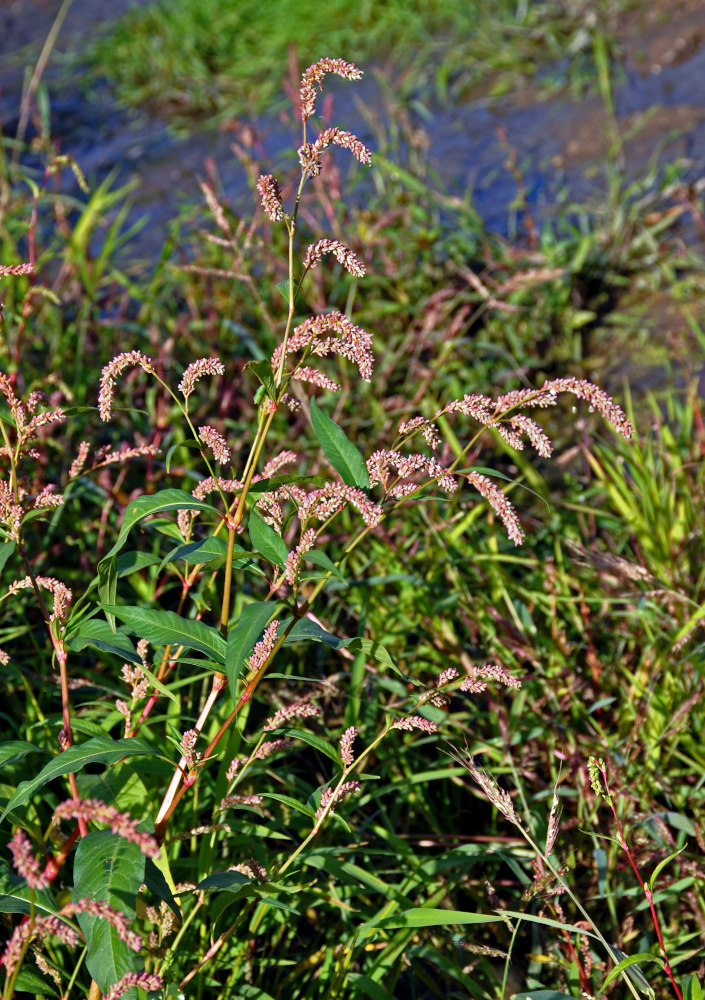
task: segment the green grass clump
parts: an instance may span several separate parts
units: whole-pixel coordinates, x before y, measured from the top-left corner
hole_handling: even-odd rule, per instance
[[[590,32],[585,30],[585,12],[566,2],[551,3],[471,0],[365,0],[353,5],[344,0],[331,0],[323,5],[312,0],[164,0],[132,11],[88,53],[90,62],[116,84],[119,96],[129,104],[146,104],[170,115],[173,123],[183,127],[194,117],[210,119],[214,124],[267,108],[274,112],[282,85],[272,66],[282,66],[289,50],[301,67],[331,52],[344,52],[350,61],[394,69],[395,90],[400,96],[429,91],[440,96],[465,91],[479,83],[497,93],[511,89],[535,74],[539,66],[570,54],[569,67],[578,72],[593,44]],[[617,12],[630,6],[629,0],[596,0],[590,5],[595,24],[606,30]]]

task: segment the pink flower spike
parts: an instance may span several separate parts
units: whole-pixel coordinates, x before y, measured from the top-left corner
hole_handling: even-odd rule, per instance
[[[324,255],[332,253],[336,258],[351,274],[361,277],[365,275],[365,267],[352,251],[341,242],[336,240],[322,239],[311,245],[307,249],[304,260],[304,268],[313,269],[320,263]]]
[[[163,980],[159,975],[143,972],[138,973],[132,972],[127,973],[111,986],[107,992],[103,995],[103,1000],[116,1000],[131,988],[137,987],[145,991],[160,989],[164,985]]]
[[[283,206],[280,188],[277,180],[273,175],[269,174],[260,176],[257,182],[257,189],[259,193],[262,207],[265,213],[271,221],[275,222],[283,220]]]
[[[28,262],[15,265],[0,265],[0,276],[11,275],[17,275],[32,274],[35,272],[34,265]]]
[[[43,889],[49,884],[48,879],[44,876],[40,865],[34,856],[29,840],[19,828],[8,845],[13,857],[13,865],[20,876],[24,878],[31,889]]]
[[[222,376],[225,371],[225,367],[216,356],[209,358],[201,358],[191,364],[187,367],[179,384],[178,389],[186,399],[193,392],[197,381],[204,376],[209,374]]]
[[[509,537],[516,545],[523,544],[524,536],[515,509],[502,491],[487,476],[472,471],[466,474],[468,479],[488,502],[502,521]]]
[[[98,401],[100,417],[107,422],[111,416],[115,385],[118,378],[127,367],[140,366],[146,373],[154,373],[153,360],[136,350],[115,356],[109,364],[103,368],[101,376],[101,384]]]
[[[229,449],[225,440],[216,429],[208,425],[199,428],[199,437],[212,451],[217,462],[221,464],[229,464],[231,457],[231,450]]]
[[[429,733],[436,733],[438,728],[436,724],[418,715],[411,715],[397,720],[392,724],[392,728],[409,731],[420,730]]]
[[[317,94],[317,86],[321,88],[323,77],[327,74],[334,74],[348,80],[360,80],[363,74],[355,65],[339,58],[324,57],[307,68],[302,75],[300,91],[301,117],[304,122],[315,113],[315,102]]]

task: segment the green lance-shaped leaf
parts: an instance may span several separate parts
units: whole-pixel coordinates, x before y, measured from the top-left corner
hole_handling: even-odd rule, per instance
[[[225,661],[226,643],[218,630],[199,621],[184,618],[174,612],[166,611],[156,611],[135,606],[101,605],[103,610],[114,615],[125,623],[129,631],[156,645],[179,645],[202,652],[221,664]]]
[[[114,740],[106,736],[97,736],[80,745],[72,747],[53,758],[40,772],[36,777],[21,783],[6,805],[0,817],[0,822],[11,811],[26,803],[37,791],[54,778],[64,775],[78,772],[89,763],[99,763],[112,764],[127,756],[164,756],[145,740],[138,737]]]
[[[363,923],[360,928],[361,931],[377,928],[411,928],[476,924],[481,924],[500,921],[502,917],[481,913],[449,910],[438,908],[417,907]]]
[[[237,684],[244,662],[252,651],[273,614],[275,609],[271,602],[254,602],[244,608],[236,625],[232,626],[228,633],[225,660],[225,673],[228,680],[230,695],[237,706]]]
[[[71,633],[66,642],[67,647],[73,651],[79,651],[89,645],[102,651],[114,654],[137,665],[141,665],[141,659],[135,650],[134,646],[126,632],[121,629],[114,631],[108,622],[98,619],[89,619],[81,622],[76,631]]]
[[[370,486],[369,477],[363,456],[340,427],[319,408],[317,402],[312,398],[310,408],[311,420],[315,434],[328,460],[341,477],[346,485],[367,490]]]
[[[648,953],[640,953],[624,957],[622,951],[613,947],[609,948],[615,958],[623,956],[605,978],[600,988],[600,992],[621,973],[626,972],[643,992],[648,993],[652,992],[649,982],[638,967],[639,962],[655,962],[660,965],[662,969],[666,967],[662,957]]]
[[[110,907],[123,913],[130,923],[135,917],[135,902],[140,886],[144,882],[145,858],[138,846],[107,830],[90,833],[79,842],[74,862],[74,885],[72,891],[72,901],[88,899],[107,903]],[[137,955],[118,935],[115,929],[104,918],[86,913],[79,913],[77,920],[85,936],[87,947],[86,966],[103,993],[125,973],[137,971]]]
[[[26,881],[13,873],[4,862],[0,862],[0,913],[16,913],[29,914],[33,902],[34,910],[41,916],[46,916],[56,912],[60,908],[49,889],[32,889],[27,885]]]
[[[7,741],[0,744],[0,766],[16,763],[27,755],[34,752],[46,753],[47,751],[26,741],[18,740]]]
[[[271,563],[277,566],[285,566],[288,553],[286,544],[279,534],[253,509],[249,515],[248,528],[253,548]]]
[[[187,491],[169,488],[152,495],[140,496],[127,506],[116,542],[101,562],[104,562],[117,554],[123,546],[132,527],[145,517],[155,514],[173,510],[188,509],[211,512],[217,514],[216,508],[206,502],[197,500]]]

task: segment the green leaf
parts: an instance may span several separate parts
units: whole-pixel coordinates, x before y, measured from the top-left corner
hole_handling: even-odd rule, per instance
[[[103,652],[111,653],[140,666],[142,662],[126,632],[121,629],[113,631],[108,622],[98,619],[90,619],[80,624],[76,633],[71,634],[65,643],[71,651],[80,651],[89,645]]]
[[[316,550],[311,550],[302,556],[302,559],[310,562],[320,567],[332,575],[338,577],[341,581],[345,582],[345,578],[332,560],[323,552]]]
[[[179,645],[202,652],[221,664],[225,661],[225,641],[218,630],[201,622],[184,618],[172,611],[156,611],[135,606],[100,605],[103,610],[113,614],[125,623],[129,631],[157,645]]]
[[[560,992],[552,990],[531,990],[531,991],[512,995],[512,1000],[579,1000],[579,998]]]
[[[290,727],[284,727],[271,730],[270,735],[275,735],[279,738],[292,738],[306,743],[328,757],[338,765],[340,765],[340,757],[337,751],[321,738],[307,731]]]
[[[279,793],[263,792],[261,797],[275,800],[301,813],[311,819],[315,819],[315,810],[293,798],[293,797],[285,795]]]
[[[227,543],[222,538],[211,536],[203,540],[180,545],[171,550],[160,562],[158,572],[160,572],[168,562],[182,560],[191,565],[205,564],[215,559],[224,557],[227,553]]]
[[[132,573],[156,564],[160,561],[158,556],[145,552],[137,550],[133,550],[120,554],[117,558],[117,568],[118,578],[122,578]]]
[[[115,556],[102,559],[98,567],[98,593],[100,600],[107,604],[111,604],[115,603],[117,588],[117,560]]]
[[[0,766],[16,763],[27,755],[35,752],[46,753],[47,751],[28,742],[20,740],[3,742],[0,746]]]
[[[375,918],[362,924],[360,930],[376,928],[410,928],[475,924],[481,924],[500,921],[501,917],[488,914],[450,910],[435,908],[417,907],[379,919]]]
[[[244,608],[237,624],[231,627],[228,632],[225,659],[225,671],[228,681],[230,694],[235,706],[237,702],[237,685],[243,664],[252,651],[274,613],[275,609],[271,602],[253,602]]]
[[[376,982],[368,976],[357,973],[348,973],[347,978],[352,985],[356,992],[360,992],[367,996],[372,1000],[394,1000],[393,995],[389,993]]]
[[[275,565],[283,567],[286,563],[288,552],[286,544],[279,534],[253,509],[249,515],[248,528],[253,548],[270,562]]]
[[[15,542],[11,540],[12,541],[7,541],[0,544],[0,571],[1,573],[7,561],[15,550]]]
[[[25,880],[14,874],[5,863],[0,861],[0,913],[17,913],[28,914],[30,910],[30,896],[33,900],[35,909],[41,917],[57,912],[59,907],[52,894],[48,888],[37,890],[30,889]]]
[[[641,962],[655,962],[663,969],[665,966],[663,959],[650,953],[639,953],[629,956],[623,957],[613,969],[607,975],[599,989],[601,993],[607,985],[623,972],[629,970],[642,992],[650,992],[651,988],[648,982],[639,969],[629,969],[630,966],[636,965]],[[622,954],[618,949],[610,948],[615,957]],[[637,977],[633,973],[638,973]]]
[[[197,884],[197,890],[230,891],[238,891],[245,886],[251,885],[253,880],[241,873],[236,871],[229,871],[225,872],[215,872],[206,877]]]
[[[124,914],[130,923],[135,917],[135,902],[140,886],[144,880],[145,858],[138,846],[107,830],[90,833],[79,841],[74,862],[74,885],[72,891],[72,900],[89,899],[106,903]],[[137,971],[137,956],[118,936],[114,928],[103,918],[86,913],[79,913],[77,919],[85,937],[87,946],[86,967],[103,993],[125,973]]]
[[[274,400],[276,399],[276,388],[270,360],[261,360],[259,361],[250,361],[244,366],[246,371],[251,371],[261,383],[269,397]]]
[[[683,1000],[703,1000],[704,993],[701,985],[696,975],[692,974],[683,978],[682,985]]]
[[[348,640],[338,638],[327,631],[315,622],[307,618],[302,618],[292,627],[285,640],[286,644],[303,641],[314,641],[321,642],[333,648],[340,648],[346,645]]]
[[[180,448],[194,449],[201,450],[202,444],[194,440],[184,440],[186,441],[177,442],[171,445],[166,455],[165,462],[165,468],[168,475],[170,471],[171,460],[175,452]]]
[[[684,844],[682,848],[674,852],[658,864],[654,870],[649,880],[648,885],[651,892],[653,893],[656,880],[658,876],[665,866],[669,864],[672,860],[685,850],[687,845]]]
[[[188,509],[217,512],[215,507],[205,502],[196,500],[191,494],[183,490],[169,488],[152,495],[143,495],[134,500],[127,506],[116,542],[101,562],[105,561],[117,553],[123,546],[131,528],[142,519],[150,515],[170,510]]]
[[[599,940],[596,935],[592,932],[574,925],[557,921],[553,919],[523,912],[507,910],[502,910],[501,913],[506,916],[512,918],[540,924],[571,932],[585,935],[593,938]]]
[[[180,910],[172,892],[163,873],[151,858],[146,858],[144,881],[149,891],[155,894],[158,898],[166,903],[175,915],[179,921],[183,921],[183,915]]]
[[[59,996],[55,984],[25,964],[20,970],[15,981],[14,986],[16,992],[33,994],[36,998],[44,995]]]
[[[366,489],[370,487],[369,477],[363,456],[340,427],[321,410],[315,400],[311,398],[310,413],[314,432],[328,460],[341,477],[346,485]]]
[[[77,772],[90,763],[99,763],[112,764],[127,756],[164,756],[145,740],[137,737],[114,740],[106,736],[92,738],[83,744],[72,747],[53,758],[40,772],[35,778],[21,782],[0,816],[0,821],[11,811],[24,804],[42,787],[56,777]]]

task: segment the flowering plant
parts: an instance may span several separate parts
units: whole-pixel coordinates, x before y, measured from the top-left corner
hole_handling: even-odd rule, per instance
[[[303,135],[298,151],[300,175],[292,190],[267,173],[256,182],[262,211],[272,224],[284,226],[288,240],[287,312],[270,358],[249,363],[246,370],[258,381],[256,424],[248,440],[231,440],[225,425],[201,421],[198,396],[207,378],[225,386],[231,373],[219,356],[203,356],[190,363],[173,390],[161,360],[135,349],[119,354],[103,369],[98,397],[99,417],[111,422],[117,402],[143,373],[169,399],[203,464],[196,487],[143,493],[126,504],[114,542],[98,563],[96,577],[77,601],[60,579],[37,574],[23,534],[27,520],[64,502],[53,486],[28,488],[19,464],[39,457],[33,443],[43,427],[65,420],[62,408],[43,409],[39,395],[21,401],[9,376],[0,373],[0,388],[10,413],[1,419],[7,477],[0,484],[0,521],[6,546],[16,546],[27,573],[10,585],[2,599],[29,587],[36,595],[59,670],[63,714],[56,757],[10,792],[3,814],[18,825],[11,844],[21,916],[4,951],[5,999],[11,997],[28,951],[67,994],[58,964],[41,955],[45,941],[54,937],[71,946],[84,939],[92,997],[115,997],[129,990],[183,988],[197,976],[213,976],[219,962],[237,971],[246,960],[249,939],[266,927],[274,940],[282,913],[298,913],[286,900],[307,887],[285,877],[296,864],[313,866],[320,832],[354,803],[373,803],[366,768],[382,740],[410,733],[426,739],[436,733],[451,693],[482,694],[492,683],[516,690],[521,682],[500,663],[449,665],[437,677],[421,678],[360,627],[353,636],[342,635],[326,621],[326,593],[345,578],[346,562],[374,533],[394,524],[398,512],[471,486],[471,504],[484,498],[516,547],[525,537],[515,506],[488,472],[465,464],[489,429],[516,451],[528,446],[547,459],[552,442],[530,412],[554,406],[563,392],[585,402],[627,438],[632,425],[608,395],[584,379],[560,378],[497,396],[466,394],[425,415],[408,415],[377,448],[359,448],[314,396],[340,391],[331,358],[354,366],[361,381],[374,382],[373,336],[340,310],[297,317],[298,293],[310,272],[335,262],[356,280],[365,276],[364,256],[337,239],[320,238],[304,248],[299,268],[296,263],[300,203],[307,183],[320,175],[333,149],[346,150],[365,167],[372,164],[371,152],[357,136],[334,126],[309,135],[319,90],[330,73],[354,82],[362,73],[343,59],[322,59],[304,71],[297,100]],[[323,714],[316,690],[334,682],[308,676],[304,695],[286,699],[274,683],[280,706],[259,723],[254,702],[291,645],[316,643],[351,662],[374,662],[396,679],[384,722],[372,736],[345,722],[333,743],[294,723]],[[126,660],[121,672],[126,688],[98,724],[74,719],[70,695],[71,658],[81,663],[87,649]],[[302,746],[327,762],[307,795],[257,791],[256,776]],[[75,820],[73,833],[49,850],[48,836],[23,808],[64,775],[72,796],[51,809],[51,831],[63,820]],[[152,444],[97,449],[83,441],[68,473],[71,482],[113,462],[157,454]],[[303,415],[319,448],[313,463],[295,448],[267,451],[275,421],[286,422],[292,412]],[[294,847],[269,843],[273,804],[298,818]],[[193,939],[191,968],[174,975],[182,939],[205,911],[212,915],[210,935]],[[336,977],[341,985],[354,955],[373,931],[353,927]],[[102,799],[99,787],[117,800],[141,795],[140,822]],[[465,443],[453,455],[443,435],[452,419],[469,425]],[[134,765],[137,757],[164,779],[157,802]],[[51,893],[73,858],[73,878],[69,904]],[[217,223],[228,226],[222,208],[211,190],[208,199]],[[182,688],[196,676],[198,696],[182,704]],[[149,599],[127,603],[124,579]],[[140,573],[156,566],[156,585],[146,591]],[[235,810],[249,818],[237,826],[223,822],[223,814]],[[130,928],[137,919],[152,928],[142,939]],[[148,532],[147,543],[129,551],[141,528]],[[190,817],[185,832],[174,828],[179,814]],[[88,764],[103,766],[99,781],[85,769]],[[35,858],[39,847],[49,854],[44,869]],[[45,607],[43,589],[53,593],[53,610]],[[184,864],[187,843],[194,863]]]

